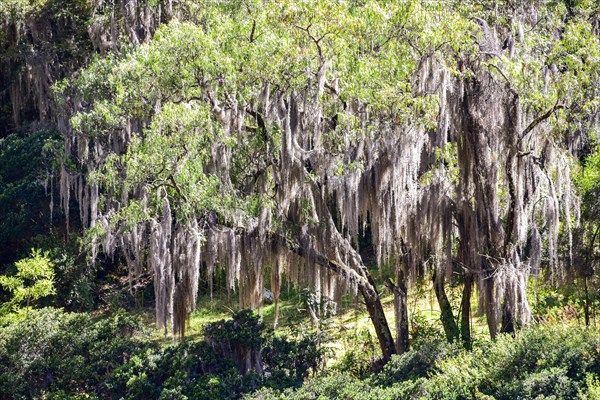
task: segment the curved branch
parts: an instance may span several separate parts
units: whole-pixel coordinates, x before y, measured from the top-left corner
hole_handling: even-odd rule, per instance
[[[519,143],[538,125],[542,122],[547,119],[555,112],[560,109],[566,108],[564,107],[566,106],[559,104],[557,99],[557,103],[550,109],[545,113],[540,116],[539,116],[531,122],[523,132],[521,138],[519,139]]]

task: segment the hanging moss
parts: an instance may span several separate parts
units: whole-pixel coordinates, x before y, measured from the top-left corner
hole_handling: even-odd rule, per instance
[[[579,101],[561,86],[571,75],[550,68],[541,72],[526,66],[532,50],[526,46],[524,23],[532,32],[545,17],[531,17],[526,6],[518,9],[509,27],[485,14],[472,18],[458,5],[442,16],[437,8],[402,2],[383,12],[351,13],[338,3],[316,6],[322,18],[312,22],[310,5],[293,12],[287,9],[206,9],[199,25],[175,21],[159,29],[153,41],[109,62],[99,60],[65,91],[70,107],[62,117],[66,152],[86,165],[80,174],[62,165],[61,190],[65,213],[72,193],[82,208],[81,216],[83,226],[102,225],[103,236],[95,238],[94,252],[114,253],[116,245],[125,254],[133,281],[147,264],[154,272],[158,325],[166,329],[171,320],[173,333],[183,333],[184,321],[194,305],[202,258],[210,281],[216,268],[226,268],[228,289],[239,290],[241,306],[261,307],[264,275],[269,270],[276,303],[282,278],[313,289],[317,295],[334,301],[345,291],[363,294],[382,343],[390,336],[376,288],[354,244],[369,220],[377,263],[396,262],[399,288],[431,273],[437,276],[442,300],[444,283],[454,272],[469,274],[480,290],[480,308],[485,311],[492,337],[502,321],[504,330],[531,321],[526,292],[530,268],[548,267],[557,280],[565,274],[564,263],[558,256],[560,227],[568,233],[579,206],[570,181],[571,148],[557,138],[553,124],[569,119],[561,111]],[[134,16],[134,3],[128,2],[123,10],[127,33],[133,43],[147,37],[145,21],[137,30],[130,24],[148,17],[144,12]],[[544,24],[532,34],[550,40],[556,29]],[[536,62],[560,62],[562,54],[542,54]],[[325,30],[332,26],[341,32],[333,41]],[[580,89],[586,96],[596,90],[584,85]],[[381,346],[387,358],[393,342]],[[404,18],[402,34],[397,32],[400,17]],[[531,90],[527,82],[541,83]]]

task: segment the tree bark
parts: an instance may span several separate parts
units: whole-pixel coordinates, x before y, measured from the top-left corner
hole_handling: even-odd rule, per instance
[[[490,336],[493,341],[496,337],[498,329],[498,321],[497,314],[495,306],[494,297],[494,292],[493,271],[488,271],[485,279],[487,280],[483,290],[485,291],[484,295],[485,303],[485,309]]]
[[[392,355],[396,353],[396,350],[393,338],[380,300],[379,295],[375,289],[366,285],[362,285],[358,287],[363,297],[371,320],[374,326],[385,363],[390,360]]]
[[[471,272],[465,271],[464,280],[464,285],[462,298],[461,303],[461,338],[466,349],[471,349],[471,340],[470,317],[471,302],[473,282],[473,276]]]
[[[585,296],[584,311],[585,323],[586,327],[589,327],[590,323],[590,317],[589,296],[589,290],[587,280],[587,276],[584,276],[584,284]]]
[[[298,255],[341,275],[356,285],[364,300],[371,320],[375,329],[385,363],[390,360],[392,355],[396,353],[394,340],[389,327],[378,292],[366,267],[360,266],[359,271],[353,269],[328,258],[312,249],[301,245],[301,241],[290,241],[282,237],[279,239],[287,242],[287,246],[290,250]]]
[[[501,330],[499,330],[503,333],[511,333],[511,334],[515,332],[515,326],[512,309],[513,305],[509,302],[505,301],[502,306],[502,321]]]
[[[459,329],[453,314],[452,307],[445,292],[444,283],[444,276],[436,271],[433,272],[433,285],[440,308],[441,314],[440,318],[448,341],[452,342],[459,339]]]
[[[394,292],[394,305],[396,320],[396,354],[403,354],[409,350],[409,329],[408,322],[407,299],[407,289],[404,280],[404,271],[398,271],[397,278],[397,283],[395,286],[389,279],[385,284]]]
[[[585,294],[584,310],[585,322],[587,328],[590,324],[590,304],[589,293],[588,278],[587,271],[583,271],[584,286]],[[593,271],[593,265],[592,263],[595,246],[596,239],[600,230],[600,225],[598,225],[595,230],[590,243],[586,261],[589,266],[591,271]]]

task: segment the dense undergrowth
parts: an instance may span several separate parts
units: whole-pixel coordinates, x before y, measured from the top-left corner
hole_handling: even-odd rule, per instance
[[[262,387],[277,389],[300,386],[311,370],[315,371],[322,356],[321,348],[313,336],[284,338],[265,331],[264,325],[249,311],[237,312],[232,319],[219,321],[205,325],[205,339],[166,344],[154,337],[138,317],[120,310],[107,318],[93,319],[89,313],[68,313],[52,308],[30,310],[25,318],[2,327],[0,334],[0,398],[27,399],[36,398],[59,399],[73,398],[130,399],[233,399]],[[257,363],[249,368],[247,362]]]
[[[237,312],[232,319],[219,321],[205,325],[203,340],[189,340],[169,344],[157,339],[138,317],[121,310],[107,317],[94,319],[89,313],[69,313],[50,308],[29,311],[25,318],[4,326],[0,334],[0,397],[18,399],[40,398],[51,399],[95,398],[114,399],[235,399],[244,396],[248,399],[514,399],[595,399],[600,393],[600,350],[597,330],[557,324],[541,324],[522,331],[515,337],[505,334],[494,341],[479,341],[470,352],[455,344],[449,344],[439,335],[429,335],[416,340],[412,350],[400,356],[396,356],[378,373],[356,368],[359,363],[352,362],[352,351],[329,367],[322,369],[325,346],[314,334],[288,339],[267,330],[255,315],[248,311]]]
[[[309,381],[300,389],[287,389],[283,391],[264,389],[246,398],[266,400],[283,399],[307,400],[314,399],[485,399],[595,399],[600,395],[600,384],[597,375],[600,370],[600,359],[597,331],[553,324],[537,326],[522,332],[516,337],[504,335],[494,341],[479,342],[471,352],[432,336],[416,344],[410,352],[392,359],[379,374],[361,377],[342,371],[336,371]]]
[[[180,342],[163,339],[150,325],[149,310],[143,308],[142,292],[133,297],[125,288],[120,289],[111,276],[119,271],[103,272],[101,265],[96,276],[82,275],[77,252],[62,246],[50,236],[35,239],[55,270],[55,283],[60,290],[53,295],[36,301],[35,306],[49,305],[62,308],[17,307],[18,311],[4,316],[0,324],[0,399],[73,399],[77,398],[124,399],[260,399],[547,399],[597,398],[600,394],[600,333],[597,328],[580,328],[584,304],[578,291],[558,290],[538,285],[530,291],[536,324],[518,332],[516,336],[504,335],[493,341],[486,339],[487,334],[478,335],[472,350],[468,351],[458,344],[448,344],[436,313],[426,312],[426,287],[416,295],[411,320],[412,351],[395,357],[377,373],[379,351],[364,310],[355,304],[342,304],[337,313],[322,321],[320,334],[313,333],[306,322],[305,292],[292,291],[283,296],[281,324],[277,334],[266,328],[272,324],[272,305],[263,309],[264,321],[248,311],[233,312],[233,318],[228,318],[225,304],[236,310],[235,302],[227,302],[222,292],[212,300],[207,296],[199,303],[188,338]],[[113,294],[104,298],[106,290]]]

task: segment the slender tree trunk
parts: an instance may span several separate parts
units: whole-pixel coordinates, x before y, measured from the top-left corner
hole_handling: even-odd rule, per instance
[[[584,284],[585,296],[584,311],[585,323],[586,327],[589,327],[590,323],[589,294],[589,290],[587,280],[587,276],[584,276]]]
[[[584,309],[586,327],[590,325],[590,304],[589,295],[588,278],[584,270],[584,282],[585,298]],[[589,247],[588,258],[588,262],[592,271],[593,271],[592,262],[594,251],[596,239],[600,230],[600,225],[598,225],[595,230],[590,243]]]
[[[501,333],[509,333],[513,334],[515,331],[515,326],[514,321],[512,316],[513,314],[512,309],[513,305],[508,301],[505,300],[502,306],[502,318]]]
[[[461,303],[461,338],[466,349],[471,349],[471,337],[470,320],[471,302],[473,282],[473,276],[471,272],[465,272],[464,279],[464,285],[462,298]]]
[[[369,287],[365,285],[360,285],[359,290],[363,297],[371,320],[374,326],[378,339],[384,360],[386,362],[390,360],[392,355],[396,353],[394,341],[378,294],[374,287]]]
[[[395,285],[389,280],[386,282],[387,286],[394,292],[394,305],[396,320],[396,354],[403,354],[409,350],[409,337],[407,293],[407,289],[404,280],[404,273],[402,270],[398,270],[397,275],[397,282]]]
[[[366,267],[362,266],[361,270],[362,274],[366,277],[367,285],[359,286],[359,289],[363,295],[370,318],[374,325],[384,360],[386,363],[390,360],[392,355],[396,353],[396,349],[393,337],[389,328],[388,322],[384,312],[380,297],[375,284],[371,276]],[[364,287],[364,292],[361,288]]]
[[[354,270],[329,259],[323,255],[318,253],[311,248],[300,245],[301,240],[296,242],[281,238],[282,242],[286,242],[289,249],[301,257],[307,258],[319,265],[323,266],[336,273],[344,276],[349,280],[355,283],[365,302],[369,316],[375,329],[385,363],[390,360],[392,355],[396,352],[394,340],[389,327],[378,292],[374,283],[366,267],[360,266],[359,271]]]
[[[273,325],[274,329],[276,329],[278,325],[279,317],[279,298],[275,298],[274,303],[274,321]]]
[[[484,288],[485,309],[490,336],[493,341],[497,335],[498,327],[498,321],[497,314],[495,306],[494,297],[494,289],[493,276],[491,272],[486,276],[487,281]]]
[[[433,281],[434,289],[440,308],[441,314],[440,318],[448,341],[452,342],[459,339],[459,329],[453,314],[452,307],[445,292],[444,281],[444,276],[436,271],[433,273]]]
[[[314,292],[309,292],[305,300],[305,304],[310,316],[312,324],[315,330],[319,331],[320,325],[320,319],[318,313],[318,304]]]
[[[409,332],[407,306],[407,298],[406,287],[403,285],[395,288],[394,294],[396,317],[396,327],[397,331],[396,338],[396,352],[399,354],[403,354],[409,350]]]

